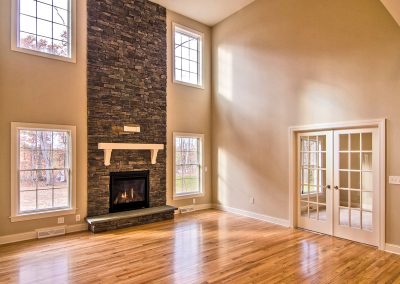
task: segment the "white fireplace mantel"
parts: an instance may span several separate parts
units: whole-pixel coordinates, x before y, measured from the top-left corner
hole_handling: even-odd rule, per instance
[[[163,150],[165,145],[161,144],[146,144],[124,143],[98,143],[98,149],[104,150],[104,164],[105,166],[109,166],[111,157],[112,150],[150,150],[151,156],[151,162],[152,164],[156,164],[157,155],[159,150]]]

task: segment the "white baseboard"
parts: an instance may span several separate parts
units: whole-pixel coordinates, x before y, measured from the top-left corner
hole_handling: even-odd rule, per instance
[[[178,215],[181,209],[184,211],[187,210],[187,212],[199,211],[200,210],[212,209],[213,207],[213,205],[211,204],[191,204],[193,205],[182,206],[178,208],[178,213],[177,213]]]
[[[214,204],[212,208],[243,216],[259,220],[264,221],[275,224],[280,225],[285,227],[289,227],[290,225],[289,220],[274,217],[249,211],[244,210],[226,206],[218,204]]]
[[[37,239],[37,231],[36,230],[32,231],[23,233],[0,236],[0,245],[12,243],[29,240]],[[85,223],[81,223],[83,224],[79,224],[66,226],[66,234],[82,231],[88,230],[88,225]]]
[[[400,246],[392,244],[390,244],[386,243],[385,246],[385,251],[388,252],[400,255]]]
[[[88,230],[88,224],[86,223],[82,223],[80,224],[70,225],[66,227],[66,232],[67,234],[71,233],[84,231]]]

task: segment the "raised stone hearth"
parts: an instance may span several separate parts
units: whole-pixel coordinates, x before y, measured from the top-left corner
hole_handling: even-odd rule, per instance
[[[164,220],[173,219],[175,207],[166,205],[167,206],[163,206],[143,209],[107,214],[94,217],[88,217],[86,221],[89,225],[89,229],[94,233],[123,228],[155,222]]]

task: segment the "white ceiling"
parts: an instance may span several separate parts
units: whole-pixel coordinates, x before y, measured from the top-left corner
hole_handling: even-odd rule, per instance
[[[169,10],[173,11],[193,19],[209,26],[212,26],[233,14],[254,1],[255,0],[150,0],[153,2],[165,7]]]

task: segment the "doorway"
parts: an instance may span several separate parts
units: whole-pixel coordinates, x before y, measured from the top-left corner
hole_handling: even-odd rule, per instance
[[[292,226],[376,246],[381,247],[382,239],[384,245],[384,232],[382,233],[384,226],[384,201],[382,209],[382,189],[382,175],[384,164],[384,157],[381,157],[382,149],[382,137],[379,126],[371,125],[367,127],[341,127],[319,130],[305,131],[307,130],[292,131],[293,152],[290,156],[296,161],[293,165],[292,196]]]

